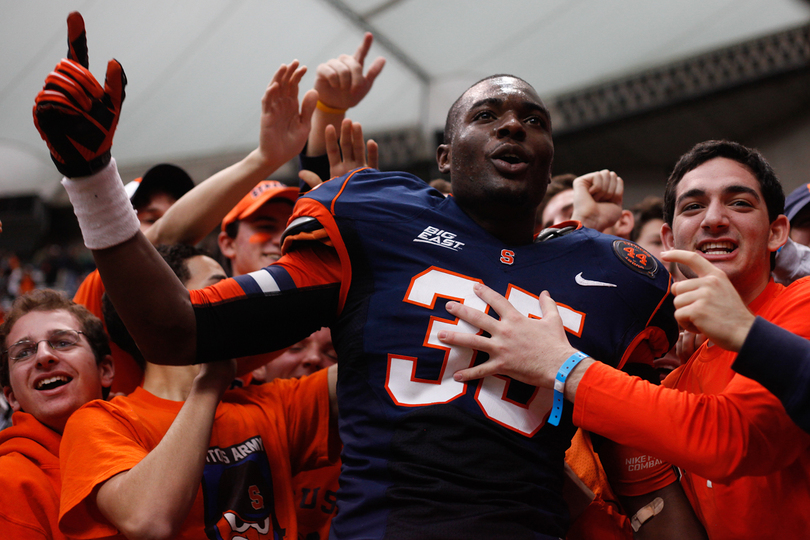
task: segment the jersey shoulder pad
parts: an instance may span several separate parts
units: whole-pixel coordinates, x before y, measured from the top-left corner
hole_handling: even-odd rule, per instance
[[[405,172],[382,172],[367,168],[353,171],[342,177],[337,177],[323,183],[302,197],[318,201],[335,216],[357,219],[376,220],[389,220],[394,216],[411,218],[429,206],[437,205],[444,200],[444,196],[417,177]]]
[[[308,241],[312,240],[321,241],[325,240],[329,236],[323,226],[315,217],[307,216],[302,216],[294,219],[287,227],[283,233],[281,239],[281,244],[283,248],[289,246],[289,244],[295,241]]]

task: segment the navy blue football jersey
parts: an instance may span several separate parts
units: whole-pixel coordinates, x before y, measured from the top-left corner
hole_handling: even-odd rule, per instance
[[[567,403],[559,427],[545,424],[552,405],[552,393],[497,375],[464,384],[453,380],[453,372],[486,360],[486,355],[466,348],[445,346],[435,337],[441,329],[475,333],[481,330],[454,318],[444,308],[453,299],[496,315],[472,290],[479,281],[505,296],[521,312],[530,317],[542,317],[537,296],[545,289],[558,304],[572,346],[618,368],[641,342],[656,355],[664,355],[678,336],[669,289],[670,277],[660,263],[635,244],[583,228],[530,245],[506,245],[472,221],[456,203],[411,175],[365,169],[325,183],[298,200],[285,247],[292,254],[316,238],[331,244],[339,259],[340,289],[323,305],[311,306],[311,316],[323,321],[333,317],[332,334],[339,361],[338,397],[343,460],[337,516],[333,520],[332,537],[349,539],[554,538],[566,536],[568,513],[562,494],[564,453],[576,428],[571,423],[572,406]],[[296,280],[285,269],[272,267],[238,279],[246,296],[262,296],[268,307]]]

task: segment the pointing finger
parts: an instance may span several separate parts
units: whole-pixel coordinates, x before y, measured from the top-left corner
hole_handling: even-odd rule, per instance
[[[362,65],[367,54],[372,44],[373,40],[373,36],[371,32],[366,32],[360,45],[354,55],[354,57],[358,63]]]
[[[667,262],[673,262],[684,265],[690,268],[699,278],[719,271],[706,259],[696,252],[675,249],[668,251],[662,252],[661,259]]]
[[[84,67],[89,69],[89,59],[86,39],[85,24],[82,16],[79,12],[75,11],[69,14],[67,19],[68,33],[67,39],[68,43],[68,48],[67,59],[75,61]]]

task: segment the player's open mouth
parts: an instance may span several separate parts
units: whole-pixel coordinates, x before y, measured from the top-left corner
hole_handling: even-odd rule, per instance
[[[724,255],[732,252],[738,247],[731,242],[726,241],[724,242],[708,242],[699,246],[698,249],[701,253],[708,255]]]
[[[71,378],[63,375],[58,375],[43,379],[37,382],[35,386],[37,390],[51,390],[57,388],[66,384],[72,380]]]
[[[504,161],[511,164],[524,163],[522,162],[526,162],[518,155],[509,153],[510,154],[505,154],[496,158],[497,159]]]
[[[507,172],[521,172],[528,166],[529,158],[521,147],[514,145],[505,145],[494,152],[490,157],[498,168]]]

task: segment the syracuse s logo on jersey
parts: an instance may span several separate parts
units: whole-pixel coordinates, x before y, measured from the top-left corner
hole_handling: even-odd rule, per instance
[[[514,251],[506,249],[501,250],[500,262],[507,265],[512,265],[514,262],[514,258],[515,254]]]
[[[465,244],[454,239],[458,236],[455,234],[432,226],[428,226],[412,241],[416,242],[432,244],[454,251],[460,251]]]

